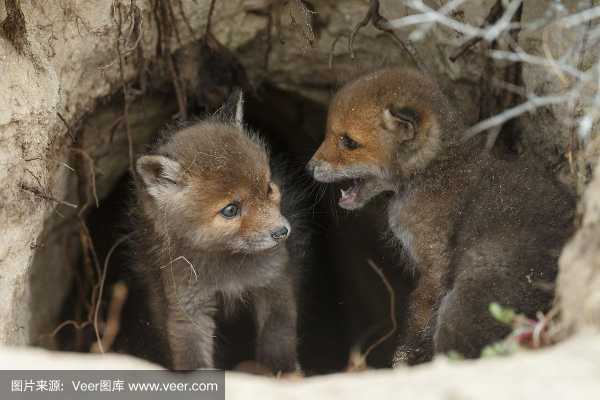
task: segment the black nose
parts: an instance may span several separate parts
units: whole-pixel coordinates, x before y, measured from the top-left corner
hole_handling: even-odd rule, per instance
[[[273,239],[277,241],[285,239],[288,235],[289,231],[287,227],[283,226],[271,232],[271,236]]]

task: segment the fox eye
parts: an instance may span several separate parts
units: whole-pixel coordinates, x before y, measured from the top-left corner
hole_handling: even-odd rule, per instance
[[[347,134],[343,134],[345,135],[340,136],[340,142],[342,146],[343,147],[349,150],[354,150],[362,146],[352,138],[350,138]]]
[[[221,208],[220,213],[224,218],[231,219],[235,217],[239,214],[240,208],[238,204],[234,203],[230,203],[222,209]]]

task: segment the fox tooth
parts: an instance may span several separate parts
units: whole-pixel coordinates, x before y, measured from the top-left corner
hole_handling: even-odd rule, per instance
[[[342,198],[345,198],[347,196],[347,192],[343,189],[340,189]]]

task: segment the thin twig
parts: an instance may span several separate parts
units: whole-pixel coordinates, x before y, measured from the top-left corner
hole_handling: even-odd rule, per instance
[[[117,240],[109,250],[105,259],[104,265],[100,281],[99,292],[98,297],[95,308],[94,315],[93,324],[98,346],[99,353],[105,353],[104,349],[99,331],[98,322],[99,313],[102,301],[102,297],[103,293],[106,276],[109,263],[111,256],[118,246],[130,238],[134,233],[130,233]]]
[[[205,33],[205,37],[209,37],[208,36],[211,32],[212,17],[213,17],[215,2],[217,0],[211,0],[209,7],[209,10],[207,15],[207,19]]]
[[[272,41],[273,19],[273,6],[269,5],[267,9],[267,13],[266,42],[266,47],[264,57],[264,68],[265,72],[268,72],[269,62],[272,49]]]
[[[397,36],[389,21],[380,14],[380,5],[379,0],[371,0],[367,13],[363,19],[359,22],[351,32],[349,42],[348,44],[351,58],[355,58],[353,46],[355,37],[359,31],[370,22],[377,29],[387,34],[402,48],[404,52],[408,54],[418,68],[423,71],[427,71],[426,65],[421,61],[415,48],[408,43],[405,43],[401,38]]]
[[[469,129],[465,132],[463,140],[467,141],[479,133],[502,124],[527,112],[533,111],[538,108],[556,104],[564,103],[569,98],[573,97],[573,92],[561,95],[554,95],[542,97],[532,97],[527,101],[512,108],[506,110],[501,113],[480,122]]]
[[[85,151],[81,149],[73,146],[70,150],[80,155],[87,160],[89,168],[91,180],[92,193],[95,201],[96,207],[99,208],[99,200],[97,192],[96,182],[95,165],[93,158]]]
[[[97,342],[92,345],[91,352],[95,353],[99,352],[100,346],[106,351],[109,351],[113,344],[119,332],[120,328],[121,314],[128,295],[128,290],[126,285],[122,282],[118,282],[113,287],[113,292],[112,299],[110,304],[106,323],[101,342]]]
[[[27,191],[35,195],[35,196],[45,200],[50,201],[76,209],[76,208],[80,207],[76,204],[72,203],[62,200],[58,199],[53,196],[49,194],[44,193],[39,190],[38,189],[29,187],[23,184],[20,187],[22,190]]]
[[[76,170],[65,162],[60,160],[58,160],[48,157],[43,158],[41,157],[31,157],[33,158],[28,158],[23,160],[27,162],[36,161],[51,161],[59,164],[73,172],[77,171]]]
[[[364,27],[369,24],[369,22],[373,19],[375,11],[379,6],[378,1],[371,0],[367,13],[359,23],[355,26],[350,35],[348,46],[349,46],[350,57],[353,59],[355,58],[355,55],[353,46],[355,38],[359,31]]]
[[[464,54],[468,50],[483,39],[481,36],[477,36],[471,38],[464,43],[450,55],[449,59],[454,62]],[[497,0],[495,4],[493,5],[485,19],[484,23],[480,26],[483,28],[488,25],[493,23],[500,18],[503,12],[502,0]]]
[[[168,263],[160,267],[159,268],[159,269],[163,269],[168,267],[172,265],[174,263],[180,260],[182,260],[186,262],[189,266],[196,280],[199,278],[196,270],[193,264],[184,256],[179,256],[172,260]]]
[[[176,70],[172,55],[167,51],[166,57],[167,63],[175,91],[179,110],[179,116],[183,121],[187,120],[187,97],[183,88],[183,84],[180,80]]]
[[[181,46],[182,42],[180,36],[178,27],[176,22],[175,17],[174,11],[170,0],[162,0],[162,4],[165,5],[167,18],[169,24],[170,24],[175,35],[176,40],[179,46]]]
[[[72,130],[71,126],[67,123],[66,119],[62,116],[60,112],[57,112],[56,114],[63,123],[67,129],[67,134],[71,139],[72,143],[75,143],[76,140],[72,132]]]
[[[183,7],[182,0],[177,0],[180,15],[186,26],[190,34],[190,36],[195,37],[196,34],[189,21]]]
[[[388,280],[385,276],[380,268],[370,259],[366,261],[371,268],[379,277],[385,286],[388,293],[389,303],[389,307],[390,319],[392,326],[390,330],[376,341],[369,346],[365,352],[363,356],[365,360],[373,350],[394,335],[397,329],[397,321],[395,307],[396,302],[395,297],[395,293],[391,285]]]
[[[87,321],[79,322],[72,320],[66,320],[68,321],[64,321],[60,324],[52,331],[51,336],[53,338],[64,328],[67,326],[72,326],[77,330],[81,330],[88,326],[92,324],[92,321]]]
[[[333,65],[333,61],[335,48],[338,42],[338,41],[345,35],[341,34],[337,36],[336,36],[332,42],[329,55],[328,65],[329,69],[332,69]]]
[[[116,12],[118,16],[116,20],[118,29],[118,33],[115,44],[118,57],[119,73],[122,86],[124,106],[123,107],[126,132],[128,143],[129,167],[132,174],[134,171],[134,166],[133,143],[129,119],[129,99],[127,85],[125,78],[124,65],[124,57],[121,51],[120,39],[122,34],[122,16],[120,7],[114,6],[113,10]]]
[[[86,252],[89,251],[92,256],[94,267],[97,279],[100,279],[101,273],[100,261],[98,256],[88,227],[82,215],[79,215],[80,230],[80,234],[82,237],[82,241],[84,245]],[[94,304],[94,299],[92,298],[91,304]]]

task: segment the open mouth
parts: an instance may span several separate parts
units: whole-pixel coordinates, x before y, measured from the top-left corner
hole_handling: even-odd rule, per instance
[[[382,193],[393,193],[395,188],[391,185],[375,177],[365,177],[341,181],[337,184],[340,189],[340,197],[337,204],[342,208],[348,210],[355,210],[362,207],[374,197]]]
[[[341,196],[338,202],[339,206],[345,209],[354,209],[362,205],[360,203],[361,191],[364,185],[364,179],[352,179],[348,186],[345,182],[341,184],[347,188],[341,190],[340,188]]]

